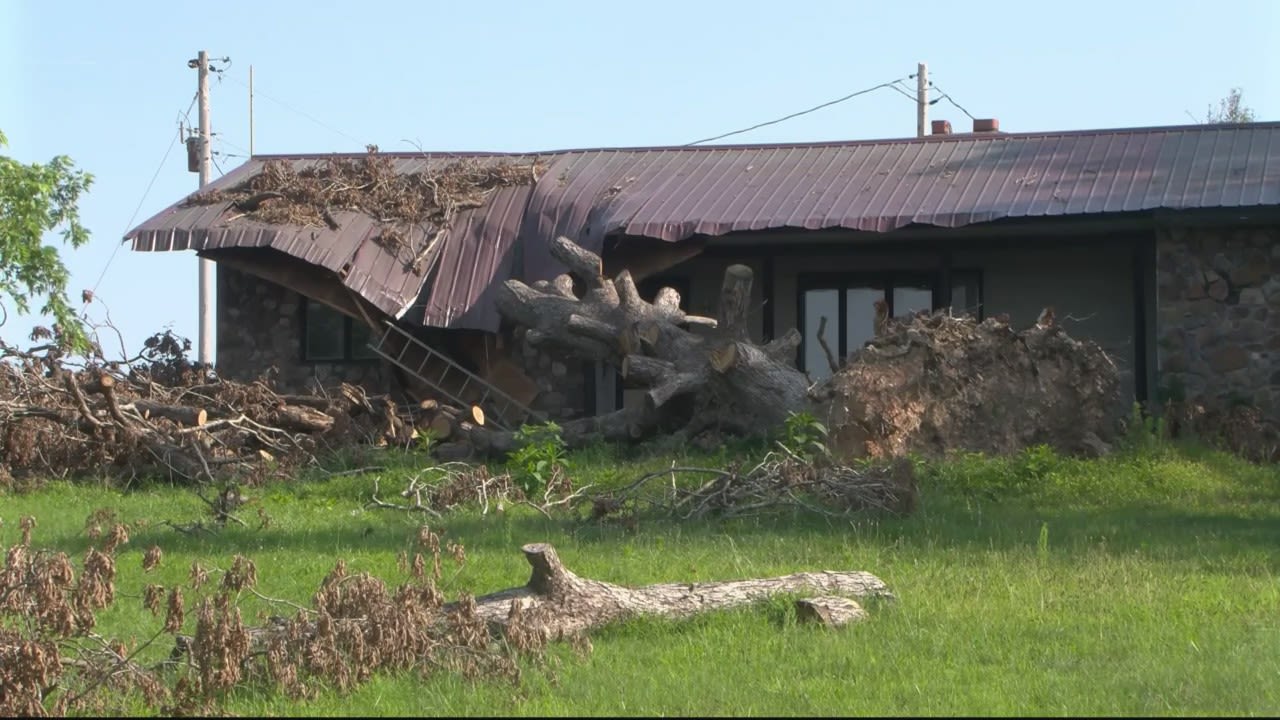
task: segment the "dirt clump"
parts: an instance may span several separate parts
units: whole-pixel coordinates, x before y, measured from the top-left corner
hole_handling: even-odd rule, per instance
[[[1116,365],[1096,343],[1074,339],[1048,319],[1022,331],[1014,330],[1004,318],[988,318],[982,322],[941,311],[885,320],[877,337],[852,354],[834,375],[811,390],[817,417],[829,427],[832,450],[838,457],[898,457],[915,453],[935,458],[955,449],[1003,454],[1044,443],[1064,452],[1096,454],[1117,436],[1124,408]]]

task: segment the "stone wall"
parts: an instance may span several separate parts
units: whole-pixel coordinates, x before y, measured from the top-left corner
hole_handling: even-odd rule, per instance
[[[537,382],[539,393],[531,405],[531,409],[545,413],[550,420],[557,421],[586,415],[586,379],[587,365],[582,361],[567,355],[550,352],[533,347],[524,338],[523,329],[517,328],[514,334],[514,338],[522,369]]]
[[[1159,229],[1157,243],[1157,295],[1156,328],[1160,394],[1164,397],[1178,396],[1212,402],[1252,404],[1271,417],[1280,417],[1280,227],[1169,227]]]
[[[370,393],[388,393],[392,380],[383,362],[375,360],[361,360],[326,362],[304,361],[303,356],[303,298],[299,294],[250,274],[217,265],[217,341],[216,370],[221,377],[249,382],[269,373],[278,391],[288,393],[307,393],[317,386],[330,387],[346,382],[362,386]]]

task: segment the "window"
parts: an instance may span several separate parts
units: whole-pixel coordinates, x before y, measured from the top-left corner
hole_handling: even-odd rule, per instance
[[[803,331],[799,357],[801,368],[816,380],[831,375],[825,352],[817,340],[822,318],[827,317],[823,338],[838,360],[860,348],[875,335],[875,301],[884,301],[892,317],[902,317],[924,310],[930,310],[943,306],[945,289],[938,275],[931,273],[885,273],[872,275],[824,274],[803,275],[799,277],[799,325]],[[982,320],[982,273],[973,269],[957,269],[950,272],[951,309],[954,314],[967,314]]]
[[[374,340],[371,329],[364,323],[355,320],[322,303],[303,298],[303,360],[313,362],[335,362],[374,359],[378,357],[368,345]]]
[[[801,367],[815,380],[827,377],[831,374],[825,351],[817,339],[823,316],[827,320],[822,338],[839,361],[875,336],[876,301],[885,301],[888,311],[895,317],[905,316],[921,310],[932,310],[937,304],[937,282],[932,275],[886,274],[873,276],[823,275],[800,276],[799,312],[803,334],[800,351]]]
[[[982,273],[978,270],[953,270],[951,276],[951,308],[954,315],[969,315],[980,321],[983,319]]]

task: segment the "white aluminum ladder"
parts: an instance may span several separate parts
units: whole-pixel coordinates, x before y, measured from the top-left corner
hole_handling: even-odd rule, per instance
[[[462,397],[468,388],[474,386],[480,388],[481,394],[476,402],[485,412],[486,425],[491,425],[501,430],[511,430],[535,418],[535,412],[505,392],[443,355],[392,322],[386,321],[386,329],[377,343],[369,346],[376,354],[409,373],[414,377],[458,405],[465,407],[471,403]],[[410,366],[414,359],[405,360],[406,351],[414,345],[423,355],[415,368]],[[429,362],[434,362],[439,370],[432,379],[423,375]],[[393,338],[399,338],[402,343],[398,352],[393,349]],[[454,377],[453,383],[462,382],[451,389],[445,378]]]

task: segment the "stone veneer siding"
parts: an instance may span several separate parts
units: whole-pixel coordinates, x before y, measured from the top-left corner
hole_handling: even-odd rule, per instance
[[[295,292],[250,274],[219,265],[217,269],[217,352],[215,366],[219,375],[229,379],[248,381],[257,379],[274,367],[277,371],[271,375],[278,392],[303,393],[313,390],[316,386],[331,387],[344,382],[362,386],[370,393],[387,393],[393,385],[384,362],[373,360],[319,362],[303,360],[303,298]]]
[[[530,406],[533,410],[545,413],[550,420],[557,421],[586,415],[586,374],[590,367],[582,361],[567,355],[533,347],[524,338],[524,329],[516,328],[514,335],[519,362],[526,374],[536,382],[540,392]]]
[[[1165,227],[1157,232],[1157,301],[1156,324],[1160,397],[1167,397],[1172,388],[1189,399],[1214,403],[1247,402],[1273,417],[1280,416],[1280,227]]]

